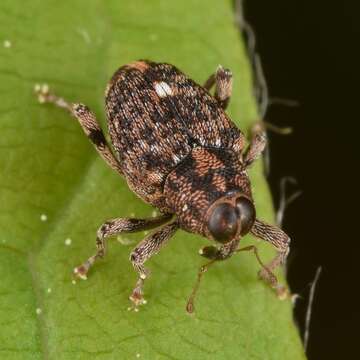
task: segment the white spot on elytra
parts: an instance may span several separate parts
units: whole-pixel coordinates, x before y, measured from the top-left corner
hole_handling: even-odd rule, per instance
[[[186,204],[185,204],[182,209],[183,212],[184,210],[184,212],[188,209],[188,205]]]
[[[156,210],[153,210],[151,216],[154,217],[158,216],[158,214]]]
[[[41,214],[40,219],[41,221],[46,222],[48,218],[46,214]]]
[[[36,310],[36,314],[39,315],[42,313],[42,309],[41,308],[37,308]]]
[[[68,237],[65,241],[65,245],[68,246],[70,246],[72,242],[73,241],[69,238]]]
[[[10,48],[12,45],[13,44],[9,41],[11,40],[5,40],[3,43],[4,48]]]
[[[159,148],[156,144],[152,144],[151,146],[150,144],[150,151],[152,152],[156,152],[160,149]]]
[[[173,155],[173,159],[176,163],[180,161],[180,159],[177,155]]]
[[[173,94],[171,89],[169,85],[167,83],[163,82],[156,82],[154,85],[156,93],[158,94],[158,96],[162,98],[168,96],[166,95],[171,95]]]

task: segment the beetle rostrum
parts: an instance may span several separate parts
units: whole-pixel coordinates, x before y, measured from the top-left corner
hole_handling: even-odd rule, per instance
[[[119,68],[112,77],[105,91],[106,115],[111,144],[108,143],[94,113],[87,106],[78,103],[72,104],[50,92],[47,86],[37,86],[36,89],[40,103],[52,103],[69,111],[78,121],[91,142],[108,165],[124,178],[130,189],[144,201],[160,210],[160,216],[147,219],[116,218],[107,221],[99,227],[96,239],[96,252],[73,271],[78,277],[85,279],[89,270],[97,261],[105,256],[107,238],[116,234],[154,229],[131,253],[130,260],[139,276],[130,297],[135,307],[144,303],[143,292],[144,281],[150,274],[143,264],[166,244],[178,229],[197,234],[215,241],[214,245],[202,248],[199,254],[212,260],[200,269],[197,282],[187,306],[188,311],[192,311],[194,298],[201,276],[212,263],[219,260],[224,260],[240,250],[239,241],[245,234],[249,233],[273,244],[277,251],[276,257],[267,265],[263,265],[259,275],[279,293],[281,288],[271,271],[283,262],[288,252],[290,239],[282,230],[257,218],[247,169],[261,154],[266,144],[266,136],[261,127],[257,126],[249,143],[243,133],[232,121],[225,111],[230,99],[232,88],[232,73],[220,65],[202,86],[191,79],[173,65],[143,60],[139,60]],[[257,254],[255,246],[248,246],[243,250],[252,250]]]

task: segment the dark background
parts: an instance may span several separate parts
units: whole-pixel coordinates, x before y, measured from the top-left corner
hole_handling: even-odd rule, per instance
[[[359,121],[359,86],[360,5],[355,1],[336,1],[281,0],[275,1],[247,0],[245,4],[245,16],[256,32],[257,44],[271,96],[298,100],[300,107],[270,106],[266,117],[267,121],[282,126],[293,126],[293,135],[283,136],[270,133],[271,162],[269,179],[275,202],[279,199],[279,185],[281,177],[292,176],[297,179],[302,195],[285,211],[284,228],[292,237],[291,252],[289,259],[288,278],[292,291],[302,297],[295,307],[295,316],[302,334],[310,286],[318,267],[322,266],[322,273],[318,283],[313,305],[308,352],[309,359],[347,359],[360,358],[359,344],[360,336],[359,265],[360,251],[358,197],[359,177],[358,173]]]

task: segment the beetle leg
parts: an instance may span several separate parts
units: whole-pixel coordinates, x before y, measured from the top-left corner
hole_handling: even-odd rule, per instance
[[[130,259],[133,265],[134,269],[138,272],[139,276],[130,298],[134,305],[136,310],[138,305],[144,304],[145,302],[143,295],[143,286],[145,280],[149,274],[149,270],[144,267],[144,263],[150,258],[157,253],[158,253],[162,246],[166,244],[167,242],[173,235],[178,228],[178,223],[175,221],[166,225],[165,225],[160,229],[154,232],[148,236],[138,244],[136,248],[131,252]]]
[[[167,215],[146,219],[142,219],[120,218],[110,220],[101,225],[97,232],[96,244],[97,252],[92,256],[87,259],[83,264],[79,266],[74,269],[74,274],[78,277],[82,279],[86,279],[89,270],[95,262],[97,260],[104,257],[106,252],[106,239],[111,236],[122,233],[128,233],[151,229],[155,228],[163,224],[170,219],[172,215],[165,214]]]
[[[255,132],[251,139],[250,144],[247,149],[243,157],[244,166],[247,167],[249,166],[260,156],[263,151],[265,147],[267,142],[266,137],[266,133],[264,132]]]
[[[218,101],[220,105],[223,109],[227,108],[231,96],[232,90],[232,74],[230,70],[226,69],[219,65],[215,73],[210,76],[203,86],[205,89],[210,90],[215,84],[215,97]]]
[[[262,262],[259,256],[257,247],[253,245],[244,247],[239,249],[237,248],[240,239],[235,240],[218,248],[214,246],[206,246],[199,250],[200,256],[202,256],[212,260],[199,269],[197,281],[194,287],[191,295],[188,301],[186,308],[189,313],[194,312],[194,300],[199,287],[202,276],[212,264],[219,260],[224,260],[230,257],[234,252],[247,251],[253,251],[258,261],[262,268],[259,272],[259,277],[276,290],[278,297],[283,299],[287,297],[287,289],[283,286],[278,284],[278,280],[272,271],[278,266],[282,264],[285,260],[289,250],[289,237],[280,229],[274,226],[256,220],[251,230],[252,234],[265,240],[268,241],[278,249],[278,253],[270,263],[266,265]]]
[[[201,280],[203,275],[209,268],[212,265],[217,261],[224,260],[230,257],[236,250],[239,244],[240,238],[238,238],[233,240],[226,244],[225,244],[218,248],[214,246],[207,246],[200,249],[199,254],[204,257],[212,260],[204,265],[200,267],[199,272],[198,270],[197,280],[194,286],[191,294],[186,305],[186,309],[188,313],[192,313],[194,310],[194,303],[196,295],[200,285]]]
[[[240,238],[231,241],[230,242],[219,247],[213,246],[206,246],[201,249],[200,248],[199,254],[204,257],[210,259],[220,260],[224,260],[231,256],[236,250],[240,240]]]
[[[277,254],[270,263],[265,266],[259,273],[259,277],[269,284],[275,289],[279,297],[283,298],[286,294],[286,288],[283,286],[278,284],[278,282],[275,276],[272,272],[275,268],[283,264],[284,263],[289,252],[290,239],[286,233],[279,228],[273,225],[268,224],[256,219],[254,224],[251,230],[250,230],[253,235],[271,243],[277,250]]]
[[[121,167],[118,161],[115,157],[111,149],[106,140],[104,135],[94,114],[88,107],[82,104],[72,104],[50,92],[47,86],[43,85],[44,86],[37,86],[35,90],[38,96],[39,103],[51,103],[61,108],[68,110],[79,122],[84,132],[93,144],[100,155],[111,168],[115,170],[121,175],[122,173]]]

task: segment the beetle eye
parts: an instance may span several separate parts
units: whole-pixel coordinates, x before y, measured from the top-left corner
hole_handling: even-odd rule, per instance
[[[241,235],[244,235],[248,233],[253,225],[256,217],[255,208],[252,202],[248,199],[244,197],[237,198],[236,205],[240,218],[241,228]]]
[[[220,242],[225,243],[232,239],[236,234],[239,220],[236,209],[227,203],[223,203],[216,206],[212,212],[208,222],[208,228],[215,240]]]

